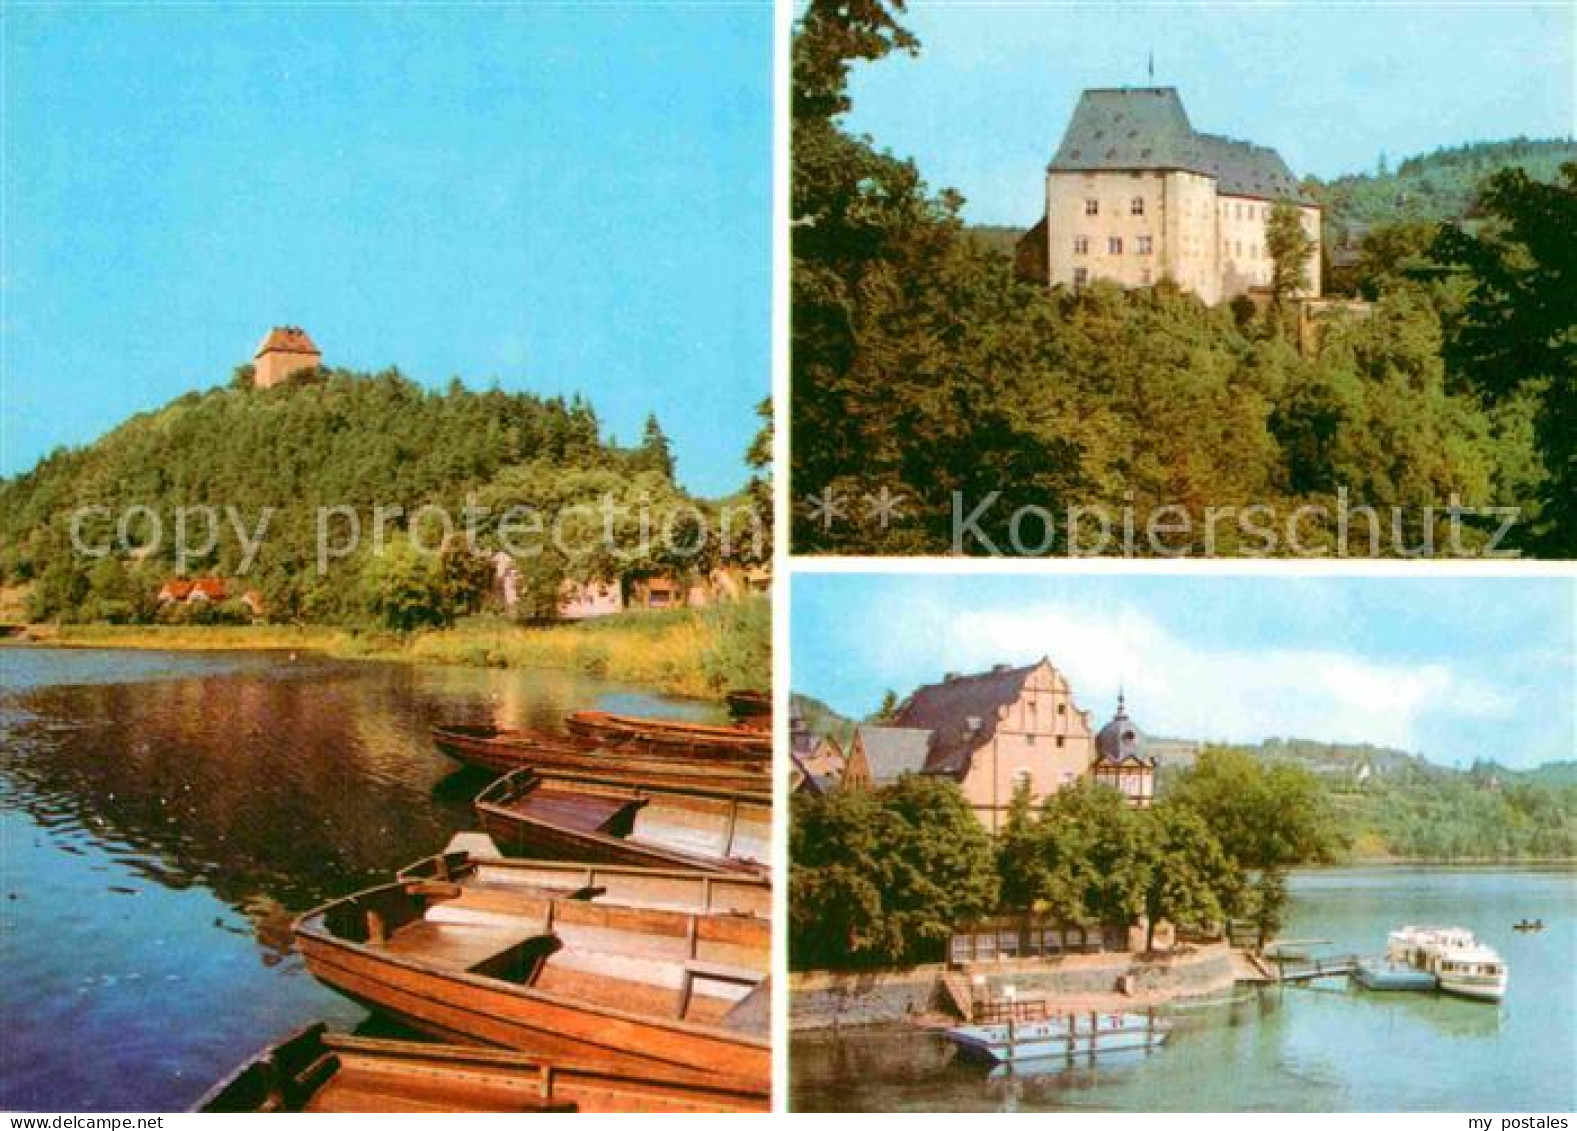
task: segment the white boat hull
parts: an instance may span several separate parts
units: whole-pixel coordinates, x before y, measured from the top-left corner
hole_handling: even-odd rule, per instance
[[[1504,998],[1507,983],[1505,978],[1465,979],[1442,975],[1438,977],[1439,988],[1443,992],[1472,999],[1498,1002]]]

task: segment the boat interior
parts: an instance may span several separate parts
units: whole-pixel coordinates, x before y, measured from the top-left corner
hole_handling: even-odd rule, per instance
[[[770,859],[770,807],[764,802],[742,801],[738,797],[629,789],[583,779],[526,773],[506,777],[479,796],[479,803],[492,804],[528,820],[585,833],[593,833],[658,847],[695,857],[764,863]]]
[[[335,1037],[324,1032],[322,1024],[311,1027],[252,1062],[202,1105],[207,1112],[391,1113],[396,1112],[569,1112],[578,1110],[578,1104],[552,1096],[552,1073],[539,1064],[492,1051]]]
[[[594,899],[625,906],[713,914],[745,915],[766,918],[771,914],[771,886],[765,879],[672,870],[538,860],[474,857],[466,849],[456,849],[414,862],[399,872],[401,880],[435,880],[462,883],[476,896],[488,891],[505,893],[530,889],[571,898]]]
[[[511,1051],[369,1038],[327,1032],[320,1022],[265,1052],[206,1097],[199,1109],[206,1112],[402,1113],[407,1112],[582,1112],[766,1110],[768,1094],[720,1080],[713,1083],[682,1082],[536,1058]]]
[[[411,880],[362,893],[329,906],[322,914],[324,928],[336,938],[446,972],[471,974],[593,1005],[651,1016],[756,1032],[766,1021],[759,1002],[749,1000],[764,982],[769,968],[770,924],[756,915],[700,914],[684,910],[619,905],[592,898],[568,898],[565,890],[472,877],[463,881]]]

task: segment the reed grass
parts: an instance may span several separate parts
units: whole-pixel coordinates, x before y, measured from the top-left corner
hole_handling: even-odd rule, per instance
[[[770,607],[763,597],[706,608],[631,612],[574,624],[526,627],[498,617],[471,617],[449,628],[405,635],[315,626],[252,625],[248,626],[83,625],[37,626],[29,632],[36,642],[74,647],[182,650],[313,650],[344,658],[393,660],[458,666],[569,671],[648,687],[678,696],[714,699],[733,688],[767,689],[770,685]]]

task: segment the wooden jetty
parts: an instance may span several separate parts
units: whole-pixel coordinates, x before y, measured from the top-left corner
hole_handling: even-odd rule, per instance
[[[1353,954],[1279,964],[1276,968],[1276,982],[1286,984],[1299,984],[1327,978],[1350,977],[1355,974],[1361,957]]]

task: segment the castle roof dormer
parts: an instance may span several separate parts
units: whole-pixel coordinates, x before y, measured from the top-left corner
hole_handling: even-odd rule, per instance
[[[1143,759],[1145,737],[1127,713],[1124,695],[1120,691],[1116,714],[1100,731],[1096,737],[1097,761],[1119,762],[1132,758]]]

